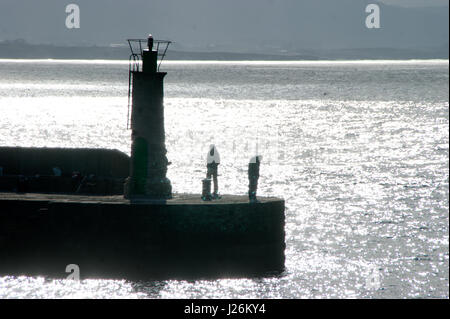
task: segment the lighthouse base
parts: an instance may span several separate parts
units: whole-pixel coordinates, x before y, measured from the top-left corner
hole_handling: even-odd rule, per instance
[[[64,278],[68,275],[65,271],[67,265],[74,264],[79,267],[81,278],[123,278],[127,279],[204,278],[267,276],[280,274],[284,269],[285,229],[284,201],[276,198],[258,198],[258,203],[249,203],[248,198],[243,196],[223,195],[221,199],[205,202],[200,199],[201,195],[178,194],[165,201],[139,200],[129,201],[120,196],[77,196],[73,195],[0,193],[0,275],[41,275]]]
[[[134,200],[149,200],[164,201],[172,198],[172,187],[169,179],[165,178],[161,179],[150,179],[146,178],[141,181],[136,178],[133,179],[129,177],[125,180],[123,193],[125,199]],[[142,187],[142,191],[137,192],[136,190],[140,188],[135,185],[140,184],[145,185]]]

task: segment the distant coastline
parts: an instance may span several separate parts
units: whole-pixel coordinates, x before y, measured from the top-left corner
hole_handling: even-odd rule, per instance
[[[216,52],[188,52],[169,50],[166,57],[167,60],[202,60],[235,61],[243,60],[256,61],[266,60],[271,61],[326,60],[393,60],[416,59],[449,59],[448,47],[440,48],[414,49],[372,48],[350,49],[345,49],[322,51],[307,50],[309,53],[288,53],[272,54],[250,53]],[[130,53],[128,47],[78,46],[61,46],[42,44],[41,45],[31,44],[21,41],[6,41],[0,43],[0,59],[84,59],[121,60],[127,59]]]

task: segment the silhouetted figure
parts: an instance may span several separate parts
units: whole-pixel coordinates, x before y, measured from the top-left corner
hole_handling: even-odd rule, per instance
[[[154,41],[153,36],[150,34],[149,33],[147,40],[147,44],[150,51],[153,49],[153,45]]]
[[[251,158],[248,167],[249,189],[249,200],[252,202],[256,202],[256,195],[258,183],[260,163],[262,159],[262,155],[258,155]]]
[[[206,176],[209,180],[212,177],[214,185],[214,191],[212,195],[212,198],[221,198],[218,194],[218,166],[220,163],[220,156],[214,144],[211,144],[210,147],[209,151],[207,155],[207,172]]]

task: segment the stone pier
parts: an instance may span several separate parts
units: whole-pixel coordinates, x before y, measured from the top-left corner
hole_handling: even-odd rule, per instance
[[[249,204],[246,196],[223,195],[219,200],[205,202],[200,199],[200,195],[176,194],[169,201],[155,203],[129,201],[120,196],[85,196],[54,194],[28,194],[0,193],[0,275],[41,275],[66,278],[65,265],[74,264],[79,265],[82,278],[115,278],[136,279],[241,277],[278,275],[284,271],[285,225],[284,201],[276,198],[259,198],[259,203]]]

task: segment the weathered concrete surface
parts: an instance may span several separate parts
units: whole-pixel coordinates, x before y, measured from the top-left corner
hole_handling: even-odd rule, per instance
[[[221,199],[204,203],[198,195],[178,194],[169,200],[157,202],[131,202],[120,196],[74,196],[68,195],[0,193],[0,274],[29,274],[65,277],[65,266],[69,264],[79,264],[82,277],[125,278],[179,278],[257,276],[283,272],[284,268],[284,201],[276,198],[259,198],[260,203],[250,204],[245,196],[224,195]]]
[[[145,195],[150,198],[170,198],[172,195],[172,189],[170,181],[166,176],[167,172],[167,167],[169,162],[166,156],[164,120],[164,96],[163,81],[166,73],[153,71],[151,67],[149,72],[132,72],[133,79],[131,124],[132,134],[131,162],[130,171],[130,178],[127,182],[124,195],[128,198],[132,198],[136,195],[141,196]],[[152,52],[155,60],[156,61],[156,52]]]

